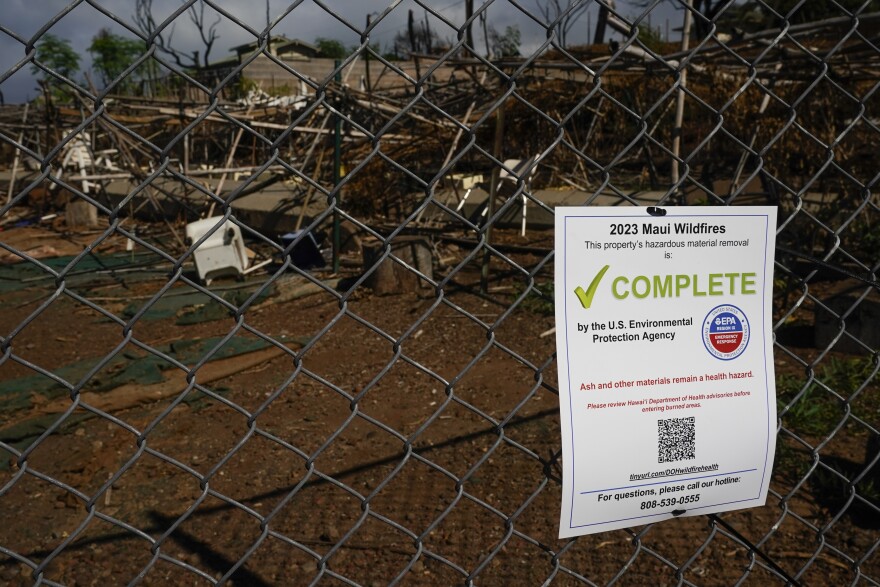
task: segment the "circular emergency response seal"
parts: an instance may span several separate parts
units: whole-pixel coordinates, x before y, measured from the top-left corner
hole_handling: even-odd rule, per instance
[[[750,329],[748,320],[742,310],[732,305],[719,305],[710,311],[703,322],[702,333],[704,345],[709,353],[721,360],[731,360],[736,358],[744,352],[748,344],[750,336]]]

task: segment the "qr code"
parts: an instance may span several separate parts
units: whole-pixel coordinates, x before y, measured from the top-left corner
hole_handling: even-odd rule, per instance
[[[658,462],[662,463],[695,459],[695,417],[687,417],[658,420]]]

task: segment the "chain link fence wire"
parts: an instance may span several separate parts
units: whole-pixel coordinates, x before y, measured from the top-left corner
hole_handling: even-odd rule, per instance
[[[467,585],[880,585],[880,432],[877,157],[880,8],[874,1],[585,1],[391,2],[366,17],[360,4],[274,1],[266,26],[261,7],[209,0],[164,4],[72,0],[30,31],[17,28],[11,15],[0,16],[2,42],[17,47],[2,65],[1,91],[32,71],[41,88],[37,100],[0,110],[3,176],[0,348],[0,578],[4,584]],[[767,506],[718,516],[682,519],[563,541],[557,539],[561,455],[553,335],[553,208],[558,205],[772,204],[779,207],[774,319],[779,414],[777,456]],[[55,42],[74,18],[131,40],[135,49],[123,66],[84,78],[65,63]],[[239,229],[256,269],[237,279],[199,280],[193,258],[214,236],[233,239]],[[313,45],[283,37],[324,20],[347,30],[352,47],[326,60]],[[199,24],[217,62],[173,50],[189,24]],[[250,39],[232,58],[221,57],[215,21]],[[536,42],[492,24],[513,19],[541,32]],[[211,217],[208,232],[185,240],[184,223]],[[577,47],[570,41],[585,29],[595,44]]]

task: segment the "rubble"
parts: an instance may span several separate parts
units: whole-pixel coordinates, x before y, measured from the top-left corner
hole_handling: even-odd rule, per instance
[[[610,49],[611,56],[594,46],[585,49],[578,64],[552,51],[528,61],[511,59],[489,63],[460,56],[443,62],[443,76],[426,77],[416,86],[401,77],[399,64],[386,63],[377,78],[399,77],[399,82],[368,85],[347,78],[327,83],[322,92],[309,94],[310,85],[297,79],[301,93],[273,95],[256,86],[237,96],[231,88],[213,97],[188,90],[177,99],[113,95],[96,104],[81,96],[73,104],[31,104],[0,108],[0,130],[14,150],[10,168],[0,171],[0,188],[8,193],[4,223],[13,215],[58,216],[52,226],[68,231],[100,229],[115,217],[121,230],[140,222],[163,223],[172,239],[164,244],[173,255],[186,253],[185,225],[223,214],[266,235],[282,247],[280,236],[310,226],[329,239],[328,212],[335,204],[345,220],[358,219],[356,232],[365,237],[371,226],[413,217],[414,225],[470,234],[474,238],[491,213],[497,226],[518,226],[521,233],[550,226],[553,206],[561,203],[657,201],[674,194],[690,203],[749,189],[774,202],[781,187],[749,176],[747,156],[734,143],[720,140],[702,151],[703,159],[690,162],[690,172],[677,187],[668,177],[678,135],[686,149],[712,131],[717,119],[693,106],[699,99],[712,106],[719,88],[736,92],[743,98],[723,107],[726,133],[764,143],[787,124],[788,111],[757,86],[772,88],[780,100],[796,98],[815,66],[808,55],[794,50],[799,42],[831,47],[839,23],[833,20],[796,27],[748,72],[740,64],[763,53],[767,34],[749,34],[721,43],[715,36],[687,58],[690,111],[684,129],[675,115],[675,92],[655,101],[684,62],[684,54],[670,52],[661,57],[632,45]],[[811,156],[811,145],[786,132],[764,159],[764,171],[787,176],[791,167],[822,160]],[[828,67],[854,84],[871,85],[875,53],[850,50],[846,44],[827,58]],[[809,116],[849,116],[843,110],[821,108],[837,98],[833,89],[823,87],[810,92],[811,107],[800,109],[799,124],[808,129],[815,126]],[[720,164],[731,168],[734,180],[722,186],[709,177]],[[865,140],[862,149],[846,153],[855,166],[872,160]],[[584,103],[584,87],[597,82],[593,70],[602,72],[602,86]],[[503,104],[508,127],[498,135],[495,120]],[[43,258],[63,250],[50,245],[32,253]],[[418,56],[421,70],[430,70],[431,56]],[[641,125],[640,139],[630,145],[634,125]],[[258,260],[259,271],[267,271],[269,254]],[[613,162],[603,161],[602,153],[618,153]],[[243,260],[235,273],[244,274],[250,260]],[[490,146],[494,137],[500,146],[497,156]],[[871,131],[858,126],[851,134]],[[487,205],[495,192],[497,206]]]

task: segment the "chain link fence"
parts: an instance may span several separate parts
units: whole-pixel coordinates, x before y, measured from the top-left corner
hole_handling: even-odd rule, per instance
[[[33,31],[18,30],[9,14],[0,17],[0,34],[18,50],[0,76],[4,93],[29,70],[40,83],[39,99],[0,110],[3,172],[0,350],[0,578],[4,584],[467,585],[880,585],[880,421],[877,161],[880,14],[874,1],[491,2],[393,2],[364,18],[365,7],[318,2],[273,3],[268,25],[250,22],[238,3],[188,0],[168,6],[73,0]],[[561,456],[553,324],[553,208],[558,205],[599,205],[773,204],[779,208],[774,317],[779,420],[776,464],[766,507],[558,541]],[[64,62],[56,40],[75,17],[117,31],[135,47],[122,65],[85,78]],[[193,22],[212,44],[217,20],[251,40],[217,62],[175,51],[173,33]],[[242,245],[238,268],[252,267],[236,280],[197,274],[194,259],[217,239]],[[332,20],[348,31],[354,46],[337,56],[281,33]],[[520,40],[517,28],[493,29],[510,16],[540,31],[536,41]],[[376,40],[390,23],[398,46],[384,50]],[[185,223],[209,218],[205,232],[186,234]],[[588,27],[593,44],[577,47],[570,41]]]

